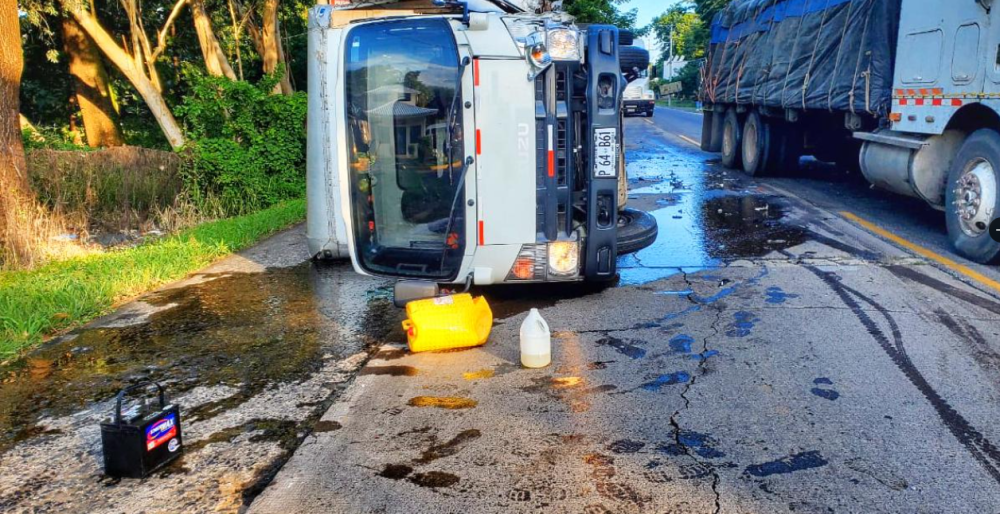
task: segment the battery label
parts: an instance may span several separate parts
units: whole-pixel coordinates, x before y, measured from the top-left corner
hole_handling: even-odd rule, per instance
[[[169,441],[177,436],[177,427],[176,416],[174,413],[170,413],[162,419],[149,426],[146,430],[146,444],[148,452]]]

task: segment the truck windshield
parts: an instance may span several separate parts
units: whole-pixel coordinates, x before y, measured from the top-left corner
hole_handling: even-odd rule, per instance
[[[457,276],[465,246],[464,207],[451,219],[452,205],[465,205],[461,179],[463,156],[461,108],[452,109],[461,104],[459,52],[449,23],[440,17],[389,21],[358,26],[348,34],[346,53],[346,90],[352,217],[358,261],[367,272],[383,275],[449,280]]]

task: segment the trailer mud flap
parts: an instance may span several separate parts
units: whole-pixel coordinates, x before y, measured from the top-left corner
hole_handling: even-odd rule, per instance
[[[588,79],[588,126],[584,137],[592,138],[589,145],[588,196],[588,208],[586,255],[584,270],[586,278],[610,280],[616,276],[617,245],[616,241],[618,184],[618,152],[622,151],[622,128],[620,124],[620,106],[625,85],[619,66],[619,36],[617,27],[605,25],[591,25],[587,30],[588,46],[587,53]]]

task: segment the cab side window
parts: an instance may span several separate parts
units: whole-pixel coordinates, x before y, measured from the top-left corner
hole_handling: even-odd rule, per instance
[[[957,84],[966,84],[972,82],[977,76],[979,65],[980,26],[976,23],[960,26],[956,32],[954,50],[952,62],[952,79]]]

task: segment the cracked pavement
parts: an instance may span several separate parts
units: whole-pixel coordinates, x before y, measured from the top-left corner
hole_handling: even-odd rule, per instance
[[[654,122],[627,120],[632,206],[653,212],[660,224],[660,237],[651,248],[620,260],[621,284],[601,291],[567,293],[551,286],[505,293],[499,288],[482,291],[499,313],[489,344],[474,350],[414,355],[405,352],[402,339],[388,342],[322,418],[340,428],[308,437],[249,512],[665,512],[676,513],[827,512],[994,512],[1000,501],[1000,428],[996,423],[1000,393],[1000,304],[996,298],[853,226],[828,208],[798,198],[790,182],[757,182],[717,166]],[[519,367],[517,330],[529,307],[537,307],[553,329],[553,365],[540,371]]]

